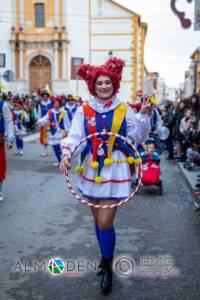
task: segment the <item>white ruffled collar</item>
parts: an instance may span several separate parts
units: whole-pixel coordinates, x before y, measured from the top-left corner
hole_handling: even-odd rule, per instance
[[[53,108],[52,111],[54,114],[57,114],[61,112],[62,110],[62,109],[61,107],[58,111]]]
[[[49,100],[46,102],[42,100],[41,103],[42,104],[45,106],[46,106],[51,103],[51,100],[47,99]]]
[[[71,110],[77,105],[73,104],[71,107],[67,102],[65,105],[66,109],[67,107],[70,111]]]
[[[108,112],[114,109],[119,105],[120,101],[116,96],[115,99],[113,101],[112,105],[108,108],[104,108],[104,104],[99,102],[98,102],[97,98],[93,98],[89,103],[89,104],[93,109],[99,113],[103,113]]]

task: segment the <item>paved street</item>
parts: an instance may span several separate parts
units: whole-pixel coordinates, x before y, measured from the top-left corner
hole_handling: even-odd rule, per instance
[[[1,262],[0,299],[40,300],[75,299],[85,300],[100,299],[131,299],[144,300],[170,299],[191,300],[200,298],[200,213],[192,211],[193,197],[184,177],[175,163],[162,159],[162,176],[164,188],[163,196],[156,195],[154,188],[142,190],[136,198],[118,211],[115,224],[117,236],[116,256],[125,256],[137,265],[143,261],[147,262],[147,258],[155,258],[154,264],[148,269],[139,270],[137,274],[133,272],[121,277],[115,271],[114,278],[113,291],[111,295],[103,297],[100,292],[100,280],[92,269],[84,273],[86,262],[99,261],[99,254],[92,221],[88,207],[78,203],[67,190],[64,177],[57,168],[53,166],[54,158],[49,148],[49,156],[44,158],[40,157],[41,151],[39,142],[33,141],[25,144],[25,157],[14,156],[15,149],[8,153],[8,178],[4,185],[5,201],[0,207],[0,252]],[[53,277],[46,268],[50,259],[60,257],[68,266],[67,272]],[[158,261],[158,257],[164,257],[171,260],[171,268],[169,274],[164,276]],[[69,260],[74,267],[78,260],[82,261],[82,268],[78,270],[69,266]],[[38,268],[45,262],[45,270]],[[77,175],[73,174],[72,177],[75,184]],[[158,273],[154,272],[157,267]]]

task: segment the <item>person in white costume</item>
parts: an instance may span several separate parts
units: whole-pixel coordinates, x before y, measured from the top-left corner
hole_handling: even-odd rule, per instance
[[[104,132],[109,131],[123,135],[136,144],[144,142],[148,136],[150,128],[150,119],[148,114],[150,107],[149,103],[143,103],[138,114],[134,113],[127,103],[121,103],[116,95],[119,88],[124,62],[118,58],[111,58],[103,65],[97,67],[89,65],[81,65],[78,71],[78,75],[86,81],[90,92],[95,97],[88,103],[84,104],[77,109],[67,138],[63,139],[61,145],[63,156],[60,166],[61,172],[70,167],[70,163],[68,157],[70,151],[86,136],[95,132]],[[130,195],[131,189],[131,172],[130,167],[134,160],[134,154],[128,145],[124,143],[121,139],[114,139],[101,135],[96,138],[89,140],[84,148],[79,149],[81,153],[80,158],[80,166],[76,169],[80,175],[78,186],[84,196],[96,203],[107,204],[111,204],[125,198]],[[111,208],[107,209],[91,207],[91,211],[94,218],[96,234],[102,256],[101,262],[98,268],[97,275],[102,274],[101,289],[104,294],[109,293],[112,288],[112,262],[116,239],[113,224],[117,208]]]
[[[50,96],[48,91],[44,90],[43,90],[41,94],[41,100],[38,107],[38,119],[44,118],[43,117],[47,114],[49,110],[53,108],[53,106],[52,102],[49,97]],[[40,143],[43,147],[42,157],[47,155],[47,146],[48,128],[49,130],[48,126],[41,126],[40,129]]]
[[[14,107],[13,114],[14,127],[16,140],[17,154],[21,155],[21,157],[24,153],[23,151],[24,149],[24,143],[23,138],[26,134],[27,130],[27,124],[29,120],[29,118],[27,113],[25,110],[22,99],[14,99],[13,102]]]
[[[66,103],[64,107],[65,111],[66,110],[70,123],[72,123],[73,117],[77,109],[76,101],[76,97],[70,94],[68,94],[66,98]]]
[[[40,126],[44,126],[48,125],[49,127],[47,142],[48,145],[52,145],[57,161],[54,165],[54,166],[58,166],[61,160],[61,151],[60,146],[61,140],[65,137],[66,137],[70,127],[70,122],[67,115],[66,111],[62,109],[62,99],[58,97],[56,98],[52,98],[53,105],[53,109],[50,109],[44,117],[38,120],[39,127]]]

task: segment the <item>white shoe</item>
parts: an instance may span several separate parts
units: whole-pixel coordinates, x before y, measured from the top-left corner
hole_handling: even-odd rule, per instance
[[[54,164],[53,162],[53,166],[57,167],[57,165],[58,167],[60,163],[59,162],[55,162]]]
[[[22,150],[20,152],[19,150],[19,155],[22,156],[24,155],[22,154],[24,154]]]
[[[43,157],[47,156],[47,152],[43,152],[42,155]]]
[[[3,202],[4,198],[3,199],[3,194],[4,193],[0,192],[0,202]]]

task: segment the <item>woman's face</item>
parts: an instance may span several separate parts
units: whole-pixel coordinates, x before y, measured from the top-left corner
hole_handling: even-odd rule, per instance
[[[184,102],[180,102],[179,104],[179,108],[182,109],[185,107],[185,103]]]
[[[188,109],[185,114],[186,118],[190,118],[191,116],[191,111],[192,110]]]
[[[102,76],[98,76],[96,81],[95,84],[95,92],[98,98],[105,100],[106,100],[110,99],[113,95],[114,90],[112,82],[113,81],[109,78],[111,77],[100,75]]]
[[[178,105],[178,103],[179,102],[175,101],[173,103],[173,108],[176,109]]]
[[[191,101],[192,103],[193,104],[197,102],[197,98],[196,97],[192,97]]]
[[[60,108],[60,103],[57,101],[55,101],[54,104],[54,108],[55,110],[59,110]]]

